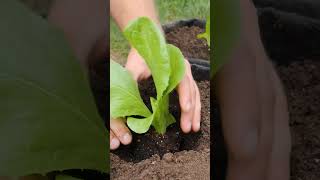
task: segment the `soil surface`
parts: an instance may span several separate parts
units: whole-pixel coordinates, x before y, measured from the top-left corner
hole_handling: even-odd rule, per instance
[[[314,180],[319,179],[320,175],[320,61],[303,60],[299,62],[294,62],[287,66],[277,66],[278,71],[287,92],[290,116],[290,122],[292,141],[291,170],[292,174],[290,179],[295,180]]]
[[[182,179],[209,179],[210,159],[210,89],[210,85],[209,81],[203,81],[198,83],[200,93],[202,106],[201,117],[201,131],[197,133],[187,134],[183,134],[180,130],[178,120],[177,123],[169,127],[165,135],[158,135],[153,130],[143,135],[134,134],[134,136],[132,144],[128,146],[123,146],[118,150],[111,153],[111,179],[131,179],[128,177],[135,177],[133,179]],[[179,120],[180,109],[176,93],[170,97],[170,112]],[[145,94],[143,99],[146,101],[148,96],[154,94],[153,84],[149,81],[144,83],[140,86],[140,90]]]
[[[180,109],[179,104],[177,92],[173,92],[170,98],[170,102],[169,111],[173,114],[177,121],[176,123],[172,125],[167,128],[167,132],[163,135],[157,134],[153,128],[145,134],[133,134],[133,143],[127,146],[124,146],[118,150],[113,152],[123,159],[127,161],[139,162],[140,161],[148,158],[155,154],[157,154],[161,157],[166,153],[172,152],[171,153],[180,151],[185,150],[198,150],[209,149],[209,141],[210,133],[209,129],[210,125],[208,120],[206,124],[206,122],[202,122],[201,132],[188,134],[185,134],[181,131],[179,123],[180,115]],[[198,86],[201,92],[202,96],[202,108],[203,106],[202,115],[202,119],[209,119],[210,114],[209,113],[210,108],[209,101],[209,94],[210,90],[209,81],[198,82]],[[140,83],[139,88],[143,99],[145,103],[151,109],[150,101],[149,97],[156,97],[156,91],[153,82],[150,78],[150,80]]]
[[[210,58],[210,53],[209,48],[205,39],[199,39],[198,40],[197,35],[203,33],[204,29],[199,28],[201,27],[193,26],[189,27],[187,26],[182,26],[184,27],[177,28],[170,32],[166,33],[166,38],[168,43],[177,46],[182,52],[185,57],[200,59],[209,60]]]
[[[198,152],[196,151],[183,151],[172,154],[173,153],[167,153],[161,158],[157,155],[145,160],[138,163],[129,163],[122,160],[117,156],[111,154],[111,164],[112,162],[111,171],[111,179],[123,180],[134,179],[144,180],[155,179],[167,180],[171,179],[184,180],[202,180],[209,179],[210,175],[209,168],[210,158],[210,152],[207,150]]]

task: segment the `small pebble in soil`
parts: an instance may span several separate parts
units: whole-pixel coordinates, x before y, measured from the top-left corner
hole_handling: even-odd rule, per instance
[[[174,161],[173,160],[173,154],[171,153],[167,153],[163,155],[163,160],[164,160],[169,163],[170,162]]]

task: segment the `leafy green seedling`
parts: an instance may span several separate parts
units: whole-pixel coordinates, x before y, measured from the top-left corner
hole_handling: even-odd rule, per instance
[[[137,133],[143,133],[147,132],[151,125],[153,126],[158,133],[163,134],[165,133],[168,126],[175,122],[175,118],[169,113],[169,95],[183,78],[185,71],[184,57],[179,49],[173,45],[167,44],[161,30],[149,19],[145,17],[141,17],[128,24],[124,31],[124,35],[130,43],[144,59],[150,70],[156,87],[157,96],[156,98],[150,97],[152,112],[147,108],[142,99],[139,92],[137,83],[133,79],[130,73],[127,71],[120,65],[111,60],[110,71],[111,76],[110,87],[110,92],[111,102],[110,106],[111,112],[111,118],[117,118],[122,117],[127,118],[127,124],[130,129]],[[141,117],[143,118],[137,118],[137,116]]]
[[[208,16],[206,20],[206,31],[204,33],[200,34],[197,35],[197,38],[202,38],[206,39],[207,43],[207,44],[210,48],[210,16]]]

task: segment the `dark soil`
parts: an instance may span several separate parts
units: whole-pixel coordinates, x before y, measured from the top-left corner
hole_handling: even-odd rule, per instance
[[[170,103],[169,110],[175,117],[178,122],[168,127],[166,133],[162,135],[157,133],[153,128],[145,134],[137,134],[133,133],[133,142],[127,146],[123,146],[117,150],[113,152],[123,159],[127,161],[139,162],[140,161],[151,157],[152,155],[156,154],[162,157],[166,153],[172,153],[184,150],[198,150],[200,149],[209,148],[209,124],[202,125],[201,131],[197,133],[185,134],[181,131],[179,123],[180,115],[180,109],[179,105],[178,96],[175,91],[170,97]],[[209,119],[209,113],[206,113],[205,111],[209,112],[210,108],[209,103],[210,103],[209,94],[210,90],[209,81],[198,82],[198,86],[200,90],[202,95],[208,94],[206,96],[202,96],[203,119]],[[140,84],[140,93],[145,103],[151,109],[150,101],[149,97],[156,97],[155,87],[151,79]]]
[[[291,176],[292,180],[308,180],[319,179],[320,175],[320,61],[303,60],[305,61],[294,62],[287,66],[279,66],[277,67],[280,77],[284,83],[288,98],[290,117],[290,123],[292,140],[291,170],[292,174]]]
[[[133,177],[136,179],[191,179],[208,179],[210,170],[210,149],[210,85],[209,81],[203,81],[198,83],[200,93],[202,106],[201,117],[201,129],[199,133],[185,134],[182,133],[179,127],[179,123],[174,124],[168,128],[166,134],[162,136],[157,134],[153,130],[143,135],[134,134],[132,145],[127,146],[123,146],[118,150],[111,153],[111,179],[129,179]],[[175,94],[171,98],[172,105],[170,107],[171,112],[175,115],[178,123],[179,121],[179,110],[178,102]],[[153,92],[154,90],[150,81],[144,83],[140,89],[143,92],[150,88]],[[150,94],[148,90],[146,94]],[[144,95],[145,99],[148,95]]]
[[[185,57],[200,59],[209,60],[210,58],[210,53],[209,48],[205,39],[199,39],[198,40],[197,35],[203,33],[204,31],[205,30],[197,26],[193,26],[187,27],[189,26],[182,26],[184,27],[177,28],[172,31],[166,33],[166,36],[167,42],[176,46],[180,49]]]

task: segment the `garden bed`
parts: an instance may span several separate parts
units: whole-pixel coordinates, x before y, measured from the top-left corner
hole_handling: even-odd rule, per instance
[[[209,179],[210,175],[210,95],[209,68],[208,63],[201,63],[201,60],[192,60],[192,72],[195,76],[200,92],[202,106],[201,115],[201,130],[197,133],[184,134],[180,128],[180,108],[176,91],[170,97],[170,111],[175,117],[178,122],[168,127],[167,132],[163,135],[156,134],[153,128],[145,134],[137,134],[133,133],[133,142],[127,146],[122,146],[117,150],[111,152],[111,179],[150,179],[154,178],[161,179],[171,178],[178,179]],[[101,61],[100,65],[92,67],[91,80],[93,89],[100,112],[103,117],[107,117],[105,99],[107,95],[107,86],[101,86],[98,84],[105,84],[106,80],[102,69],[98,70],[97,67],[105,67]],[[156,95],[154,84],[152,79],[139,83],[139,88],[143,99],[150,109],[149,98]],[[168,42],[177,46],[187,47],[186,42],[195,41],[205,44],[205,40],[200,40],[196,39],[197,32],[202,33],[204,30],[199,31],[199,29],[183,43],[179,42]],[[203,58],[203,56],[198,56],[197,51],[187,54],[194,58]],[[173,32],[179,32],[174,28],[166,33],[168,39]],[[183,55],[188,52],[188,48],[182,48]],[[185,33],[180,33],[180,39],[185,38]],[[207,50],[206,57],[209,57],[209,51]],[[174,35],[179,37],[179,33]],[[207,48],[205,45],[203,48]]]

